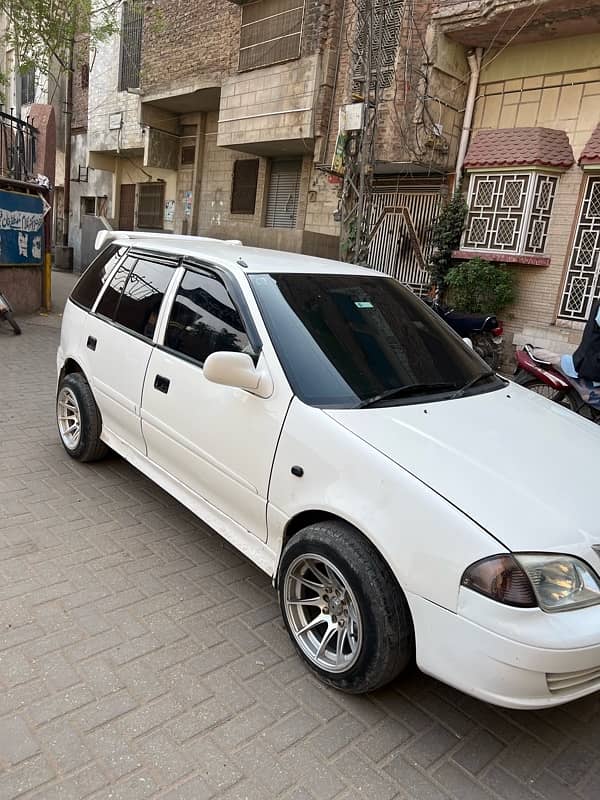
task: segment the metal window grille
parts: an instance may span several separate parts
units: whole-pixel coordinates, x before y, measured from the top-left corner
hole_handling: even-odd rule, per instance
[[[118,91],[124,91],[131,88],[140,88],[140,75],[142,43],[143,7],[141,3],[136,0],[132,2],[124,2],[122,9],[122,19],[119,78]]]
[[[430,274],[423,266],[415,249],[410,230],[407,225],[407,215],[409,216],[426,264],[428,263],[432,248],[431,237],[433,223],[439,212],[442,197],[439,186],[405,185],[392,178],[380,178],[374,189],[371,213],[372,228],[386,208],[407,209],[404,213],[397,212],[386,214],[377,228],[369,244],[368,263],[371,267],[394,277],[418,294],[425,294],[431,282]]]
[[[234,161],[232,186],[231,203],[230,209],[232,214],[246,214],[253,215],[255,211],[259,165],[259,159],[244,159]]]
[[[300,56],[304,7],[304,0],[259,0],[243,6],[242,11],[239,59],[239,71],[249,70],[297,58]]]
[[[563,292],[559,314],[559,318],[584,321],[588,318],[592,303],[600,297],[600,176],[589,176],[587,181]]]
[[[21,103],[24,105],[29,105],[35,103],[35,71],[33,67],[25,72],[21,73],[20,77],[21,87]]]
[[[137,228],[145,230],[159,230],[163,228],[165,183],[146,183],[138,185],[137,222]]]
[[[558,180],[557,176],[526,172],[515,173],[475,174],[471,176],[469,191],[469,212],[462,246],[469,249],[496,251],[523,254],[540,254],[544,252],[550,218]]]
[[[362,84],[362,75],[359,74],[365,65],[361,57],[364,50],[366,34],[365,25],[370,23],[373,58],[373,73],[371,77],[371,88],[374,89],[376,81],[380,89],[387,88],[393,85],[396,75],[396,61],[402,28],[403,14],[405,5],[404,0],[358,0],[355,4],[358,9],[358,26],[355,45],[358,56],[355,61],[353,92],[359,92]],[[378,66],[379,63],[379,79],[377,80]]]
[[[267,200],[265,227],[294,228],[296,224],[297,212],[300,190],[302,162],[298,160],[273,160],[272,165]]]
[[[18,118],[0,111],[0,176],[7,177],[17,180],[24,181],[29,180],[32,176],[36,159],[36,130],[29,124]]]

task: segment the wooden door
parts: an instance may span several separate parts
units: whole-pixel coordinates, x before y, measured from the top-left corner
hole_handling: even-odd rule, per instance
[[[135,217],[135,184],[121,184],[120,191],[120,201],[118,226],[119,230],[129,231],[134,229]]]

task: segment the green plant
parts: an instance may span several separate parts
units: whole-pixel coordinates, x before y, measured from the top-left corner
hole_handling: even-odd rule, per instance
[[[455,190],[452,196],[442,209],[432,228],[432,241],[433,251],[429,269],[433,283],[440,294],[446,289],[446,277],[453,264],[452,252],[460,247],[460,240],[468,207],[462,193],[461,184]]]
[[[458,310],[477,313],[496,313],[515,302],[517,294],[517,281],[515,272],[503,266],[497,266],[480,258],[475,258],[451,268],[446,276],[451,304]]]

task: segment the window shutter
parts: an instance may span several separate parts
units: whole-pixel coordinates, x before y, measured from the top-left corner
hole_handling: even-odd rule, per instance
[[[265,222],[265,227],[294,228],[296,224],[297,211],[299,198],[302,162],[297,160],[293,161],[285,160],[274,160],[272,164],[267,203]]]
[[[165,183],[148,183],[138,185],[138,197],[137,228],[145,230],[159,230],[163,228]]]
[[[123,2],[122,14],[121,47],[118,91],[124,91],[131,88],[140,88],[140,76],[142,40],[143,6],[137,2]]]
[[[301,40],[304,11],[304,0],[260,0],[243,6],[240,41],[239,64],[239,71],[248,70],[300,57]]]
[[[255,209],[259,163],[259,159],[244,159],[234,161],[231,203],[230,211],[234,214],[245,214],[254,215]]]

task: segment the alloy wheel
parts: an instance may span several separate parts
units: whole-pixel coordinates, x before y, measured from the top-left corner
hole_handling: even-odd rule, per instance
[[[78,446],[81,435],[81,414],[78,402],[76,396],[70,388],[64,386],[59,393],[57,403],[57,417],[59,430],[62,441],[67,449],[73,450]]]
[[[316,666],[330,673],[338,673],[348,670],[356,661],[360,653],[363,639],[363,628],[359,607],[355,596],[348,582],[337,567],[325,556],[313,554],[303,554],[293,561],[285,574],[283,595],[284,609],[289,626],[298,645],[309,660]]]

